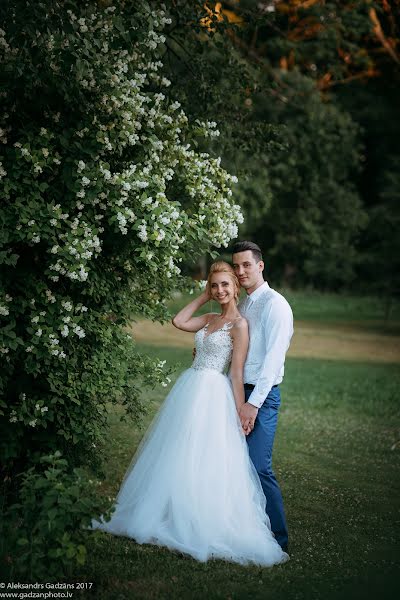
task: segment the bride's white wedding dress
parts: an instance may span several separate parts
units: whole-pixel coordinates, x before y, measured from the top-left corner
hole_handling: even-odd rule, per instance
[[[171,390],[140,445],[126,474],[117,498],[116,509],[109,522],[92,521],[92,527],[118,535],[127,536],[141,543],[157,544],[186,553],[201,561],[213,558],[219,558],[244,564],[252,563],[268,566],[284,562],[289,558],[276,541],[270,529],[269,519],[265,512],[265,499],[257,473],[249,457],[246,440],[237,413],[230,381],[224,373],[228,367],[232,356],[232,341],[229,324],[225,324],[220,330],[207,334],[207,326],[195,334],[196,354],[192,367],[182,373]]]

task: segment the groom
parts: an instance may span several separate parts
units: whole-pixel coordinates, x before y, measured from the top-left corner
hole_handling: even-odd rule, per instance
[[[285,298],[270,287],[263,277],[264,264],[260,248],[253,242],[243,241],[235,244],[232,253],[233,267],[241,285],[246,290],[247,296],[239,305],[240,313],[247,319],[249,326],[250,342],[244,369],[245,395],[246,401],[240,412],[241,423],[246,435],[251,459],[258,473],[266,499],[266,510],[271,522],[271,528],[277,541],[285,552],[288,548],[288,534],[282,496],[280,489],[272,469],[272,453],[280,403],[280,394],[279,385],[283,380],[285,356],[293,333],[293,316],[291,308]]]

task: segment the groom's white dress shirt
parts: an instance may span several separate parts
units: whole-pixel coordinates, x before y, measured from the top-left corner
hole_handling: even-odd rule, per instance
[[[290,306],[283,296],[271,288],[265,281],[261,286],[241,301],[238,307],[240,312],[248,321],[250,342],[244,369],[244,382],[255,386],[248,401],[259,409],[264,402],[272,387],[282,382],[284,374],[285,355],[288,349],[293,332],[293,315]]]

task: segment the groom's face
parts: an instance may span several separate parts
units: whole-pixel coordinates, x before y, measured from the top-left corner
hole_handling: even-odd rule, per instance
[[[254,287],[258,284],[264,268],[264,264],[262,260],[257,262],[251,250],[247,250],[242,252],[236,253],[232,255],[233,268],[241,286],[246,290]]]

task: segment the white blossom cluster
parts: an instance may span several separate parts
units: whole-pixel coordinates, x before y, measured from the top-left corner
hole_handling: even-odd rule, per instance
[[[42,400],[38,401],[33,405],[34,400],[25,393],[20,393],[19,398],[18,412],[15,408],[10,411],[9,422],[12,423],[21,422],[33,428],[47,420],[46,415],[50,409]]]
[[[162,379],[161,383],[162,387],[167,387],[171,382],[171,378],[168,376],[163,377],[163,370],[165,366],[166,362],[166,360],[161,360],[163,361],[159,361],[154,365],[155,371],[155,373]]]
[[[61,274],[72,280],[86,281],[89,275],[88,264],[91,259],[97,257],[101,251],[101,243],[99,235],[103,229],[95,224],[90,224],[83,218],[81,210],[85,207],[79,201],[77,204],[78,213],[72,218],[68,213],[63,213],[60,203],[52,206],[52,216],[49,223],[55,228],[56,242],[49,249],[49,253],[57,256],[56,260],[48,266],[49,276],[52,281],[58,281]]]
[[[43,347],[47,349],[50,355],[55,356],[61,359],[67,359],[66,348],[62,346],[63,338],[67,338],[71,335],[75,339],[81,339],[85,337],[86,333],[84,329],[80,324],[83,318],[83,314],[87,312],[88,308],[80,303],[74,306],[71,301],[63,299],[57,300],[53,293],[49,290],[45,290],[44,304],[56,304],[59,316],[52,328],[48,325],[46,317],[47,311],[43,310],[39,312],[35,311],[36,302],[33,298],[31,302],[33,311],[30,318],[32,333],[31,337],[27,342],[25,346],[25,352],[36,354],[39,347]]]
[[[8,304],[12,302],[13,298],[9,294],[5,294],[0,301],[0,318],[9,316],[10,310]],[[9,353],[11,349],[4,343],[0,345],[0,355],[5,355],[6,362],[10,361]]]
[[[3,166],[2,162],[0,160],[0,179],[1,179],[7,175],[7,173]]]
[[[199,127],[198,126],[199,131],[203,134],[204,137],[209,137],[211,138],[220,136],[220,132],[217,128],[217,123],[214,121],[205,121],[207,122],[196,120],[196,124],[197,123]]]
[[[0,316],[8,316],[9,314],[9,307],[7,306],[13,299],[9,294],[5,294],[3,299],[0,303]]]

